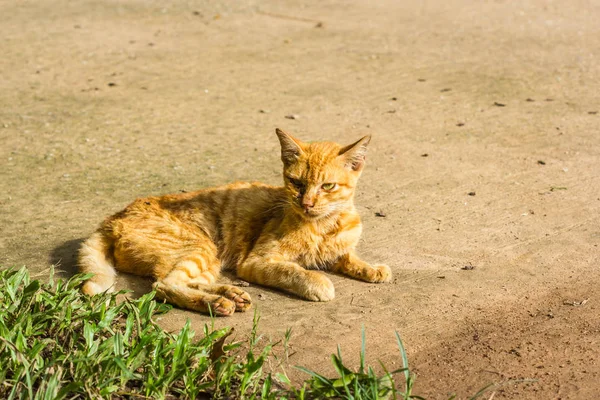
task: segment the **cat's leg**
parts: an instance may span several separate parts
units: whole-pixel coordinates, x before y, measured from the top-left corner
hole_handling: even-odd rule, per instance
[[[313,301],[329,301],[333,299],[335,295],[335,290],[332,282],[323,273],[304,269],[297,263],[255,255],[250,255],[242,264],[237,267],[237,276],[247,281],[283,290],[296,295],[302,298]]]
[[[159,280],[152,285],[156,291],[158,299],[162,299],[169,303],[181,308],[204,313],[211,313],[218,316],[229,316],[236,310],[235,303],[231,300],[219,295],[212,294],[197,288],[190,288],[187,284],[179,282],[178,284],[163,280]]]
[[[332,265],[331,270],[334,272],[349,276],[353,278],[372,283],[388,282],[391,280],[392,274],[390,268],[386,265],[375,265],[373,266],[359,258],[354,252],[351,252],[342,256]]]
[[[214,253],[205,248],[205,251],[188,254],[176,261],[174,267],[166,274],[158,279],[154,286],[158,297],[181,308],[207,313],[211,312],[215,315],[227,316],[236,311],[246,311],[251,305],[251,298],[246,292],[234,286],[215,283],[219,274],[220,264]]]

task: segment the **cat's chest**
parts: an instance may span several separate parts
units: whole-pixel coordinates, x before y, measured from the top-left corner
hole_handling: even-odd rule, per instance
[[[288,244],[287,248],[291,250],[289,256],[295,261],[305,268],[310,269],[321,269],[325,268],[339,257],[355,247],[361,232],[349,232],[344,230],[323,235],[308,231],[302,232],[296,235],[292,235],[288,238]]]

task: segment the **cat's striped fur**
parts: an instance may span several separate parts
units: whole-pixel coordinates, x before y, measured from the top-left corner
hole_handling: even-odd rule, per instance
[[[328,301],[334,298],[334,286],[322,271],[329,270],[369,282],[385,282],[391,279],[390,268],[384,265],[373,266],[359,259],[354,250],[361,233],[361,222],[353,203],[354,190],[364,164],[369,135],[346,147],[330,142],[304,143],[277,129],[282,151],[284,187],[275,187],[259,183],[239,183],[187,193],[137,199],[122,211],[106,219],[97,231],[82,245],[79,255],[80,271],[94,274],[83,286],[84,293],[91,295],[112,289],[116,275],[115,270],[154,278],[158,297],[182,308],[223,315],[246,310],[251,306],[250,296],[238,287],[216,283],[222,268],[229,268],[246,281],[277,288],[309,300]]]

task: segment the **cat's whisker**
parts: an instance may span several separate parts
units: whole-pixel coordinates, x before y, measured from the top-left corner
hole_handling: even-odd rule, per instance
[[[280,200],[282,201],[277,202],[272,206],[259,213],[258,215],[262,215],[269,214],[276,210],[280,209],[284,209],[287,206],[291,206],[292,204],[285,200]]]

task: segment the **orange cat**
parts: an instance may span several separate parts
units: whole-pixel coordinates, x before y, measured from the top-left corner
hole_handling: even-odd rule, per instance
[[[320,270],[328,270],[368,282],[385,282],[391,280],[391,271],[387,265],[372,266],[359,258],[354,251],[362,230],[360,219],[353,204],[355,186],[365,163],[365,156],[370,135],[344,147],[332,142],[303,143],[277,128],[283,164],[284,187],[275,187],[259,183],[239,183],[187,193],[137,199],[120,212],[105,220],[99,229],[82,245],[79,255],[80,272],[96,274],[83,284],[83,292],[90,295],[113,289],[117,270],[134,274],[154,277],[157,296],[178,307],[221,315],[230,315],[235,311],[246,311],[251,305],[251,297],[238,287],[216,283],[222,267],[235,270],[238,277],[247,281],[280,289],[311,301],[328,301],[334,299],[334,285]]]

